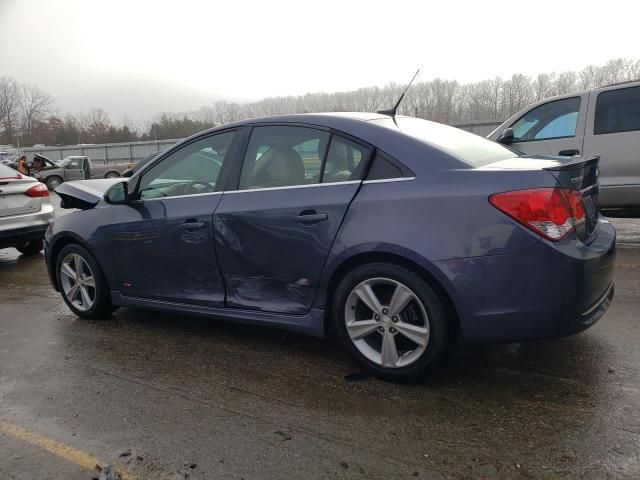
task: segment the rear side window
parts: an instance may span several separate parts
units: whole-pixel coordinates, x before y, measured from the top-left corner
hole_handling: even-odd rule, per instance
[[[340,182],[360,179],[365,162],[369,155],[369,149],[359,144],[336,135],[333,135],[325,164],[322,179],[322,183]]]
[[[640,130],[640,87],[627,88],[603,92],[598,95],[596,103],[594,134],[607,134],[621,132],[636,131]]]
[[[525,114],[512,125],[514,132],[514,142],[520,142],[561,138],[567,138],[575,136],[578,117],[581,101],[580,97],[573,97],[546,103],[535,108]]]
[[[320,182],[322,162],[327,145],[329,136],[327,132],[307,127],[277,126],[254,127],[246,152],[242,168],[239,189],[245,189],[266,188],[315,184]]]

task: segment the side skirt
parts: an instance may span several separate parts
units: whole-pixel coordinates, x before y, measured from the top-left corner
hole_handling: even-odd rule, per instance
[[[125,296],[121,295],[119,291],[111,291],[111,302],[116,305],[168,312],[177,312],[206,317],[232,321],[240,323],[280,328],[307,335],[323,338],[325,337],[324,326],[324,310],[314,308],[304,315],[291,315],[240,309],[195,305]]]

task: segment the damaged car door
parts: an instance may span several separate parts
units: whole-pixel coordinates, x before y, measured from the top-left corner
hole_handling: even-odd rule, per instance
[[[278,313],[303,314],[309,311],[313,302],[324,263],[349,205],[359,188],[363,170],[371,150],[364,145],[321,129],[298,126],[254,126],[244,156],[244,160],[235,182],[231,179],[215,215],[216,245],[227,292],[226,307]]]
[[[218,265],[213,238],[213,214],[221,200],[226,165],[236,131],[225,132],[198,138],[179,147],[156,161],[130,181],[132,200],[115,208],[110,227],[109,246],[119,290],[123,296],[206,306],[222,306],[224,302],[224,288]]]

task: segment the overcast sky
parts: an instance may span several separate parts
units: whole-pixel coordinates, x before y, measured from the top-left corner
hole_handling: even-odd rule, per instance
[[[346,90],[396,81],[405,84],[417,67],[423,68],[418,82],[438,77],[466,82],[497,76],[509,77],[514,73],[530,74],[581,68],[588,64],[601,64],[614,57],[640,58],[638,23],[640,1],[502,0],[359,1],[351,0],[282,1],[110,0],[0,0],[0,74],[36,84],[53,95],[61,111],[81,112],[97,106],[106,110],[117,123],[127,115],[135,120],[163,111],[190,111],[215,99],[252,100],[267,96],[294,95],[310,92]]]

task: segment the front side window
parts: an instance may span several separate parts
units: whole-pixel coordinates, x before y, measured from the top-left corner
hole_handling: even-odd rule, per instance
[[[80,158],[70,158],[66,165],[65,165],[67,169],[81,169],[82,167],[82,159]]]
[[[603,92],[598,95],[596,103],[594,134],[603,134],[634,131],[640,130],[640,87],[633,87]]]
[[[198,140],[183,147],[169,155],[143,173],[138,190],[140,199],[149,199],[180,196],[215,192],[223,163],[235,132],[226,132]]]
[[[576,129],[581,100],[580,97],[573,97],[547,103],[539,106],[528,112],[512,125],[514,132],[514,142],[521,142],[539,140],[546,140],[556,138],[566,138],[575,136]]]
[[[292,186],[319,183],[321,174],[322,162],[327,145],[329,136],[327,132],[311,128],[282,126],[255,127],[252,132],[243,163],[239,188],[246,189]]]

